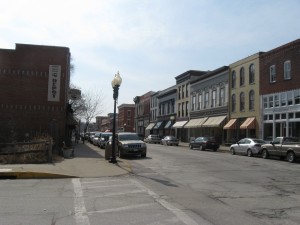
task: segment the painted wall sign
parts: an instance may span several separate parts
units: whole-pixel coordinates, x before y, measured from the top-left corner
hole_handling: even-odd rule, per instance
[[[48,101],[52,101],[59,102],[60,98],[60,88],[61,70],[61,66],[59,65],[50,65],[49,68],[49,72],[48,89]]]

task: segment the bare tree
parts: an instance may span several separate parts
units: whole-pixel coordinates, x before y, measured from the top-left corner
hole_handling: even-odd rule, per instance
[[[86,132],[91,120],[96,116],[101,114],[102,112],[103,114],[103,103],[104,99],[101,91],[91,90],[87,90],[83,92],[82,91],[81,99],[77,100],[72,100],[72,106],[73,112],[76,117],[81,120],[81,119],[85,121],[84,133],[85,132]]]

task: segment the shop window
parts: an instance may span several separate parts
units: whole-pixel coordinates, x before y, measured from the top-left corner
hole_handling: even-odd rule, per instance
[[[275,95],[274,98],[275,107],[279,107],[279,95]]]
[[[293,119],[294,117],[294,113],[289,113],[288,115],[289,119]]]
[[[270,114],[269,116],[269,120],[273,120],[273,114]]]
[[[275,114],[275,120],[279,120],[280,118],[280,114]]]
[[[274,104],[273,106],[273,96],[269,96],[269,108],[273,108]]]
[[[281,93],[280,97],[281,99],[281,106],[286,106],[286,94],[285,93]]]
[[[295,106],[296,104],[300,104],[300,90],[295,90],[294,93],[294,100],[295,104],[294,102]]]
[[[293,93],[294,92],[290,91],[288,92],[287,93],[287,99],[288,105],[293,105]]]
[[[286,119],[286,114],[281,114],[281,119]]]
[[[263,99],[264,108],[268,108],[268,99],[269,98],[265,97]]]

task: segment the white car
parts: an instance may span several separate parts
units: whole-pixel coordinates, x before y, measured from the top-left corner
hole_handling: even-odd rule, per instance
[[[230,151],[232,155],[237,154],[246,155],[250,157],[254,155],[260,155],[261,153],[261,146],[266,143],[264,140],[260,139],[245,138],[243,139],[242,139],[235,144],[232,144],[230,147]]]

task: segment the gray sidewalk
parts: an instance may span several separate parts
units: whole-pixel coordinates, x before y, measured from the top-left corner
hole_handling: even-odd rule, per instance
[[[4,179],[7,178],[25,179],[36,178],[56,178],[79,177],[93,177],[114,176],[123,175],[132,171],[130,165],[121,159],[118,158],[118,164],[113,164],[109,163],[104,157],[106,152],[102,149],[96,150],[90,147],[89,148],[89,144],[84,144],[80,143],[75,145],[75,157],[68,159],[60,157],[55,163],[37,164],[0,164],[0,178]]]

